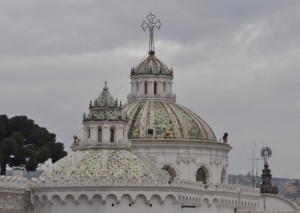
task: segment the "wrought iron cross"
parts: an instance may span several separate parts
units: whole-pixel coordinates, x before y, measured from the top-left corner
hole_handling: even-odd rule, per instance
[[[150,36],[149,37],[149,53],[150,53],[154,54],[155,52],[153,38],[154,38],[154,34],[153,33],[155,27],[158,31],[160,29],[161,25],[161,23],[159,19],[158,19],[155,21],[156,16],[154,14],[151,13],[145,17],[149,20],[147,22],[145,21],[144,20],[141,26],[144,31],[148,28],[149,28],[149,32]]]

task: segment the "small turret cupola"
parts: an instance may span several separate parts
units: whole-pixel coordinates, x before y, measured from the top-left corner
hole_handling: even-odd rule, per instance
[[[74,142],[72,146],[72,150],[75,151],[82,149],[111,148],[130,148],[130,141],[127,140],[127,135],[126,128],[127,120],[126,115],[122,115],[122,104],[113,98],[109,92],[106,81],[105,85],[100,95],[94,101],[90,101],[89,108],[89,112],[87,116],[84,112],[83,121],[83,139],[81,140],[76,136],[74,136]]]
[[[131,92],[128,96],[128,102],[133,102],[139,100],[158,100],[162,101],[175,102],[176,96],[173,94],[172,89],[173,69],[169,68],[155,56],[153,37],[154,37],[154,29],[160,29],[161,23],[159,19],[156,20],[156,16],[151,13],[151,14],[147,16],[147,23],[145,20],[142,24],[142,29],[144,30],[149,29],[150,36],[149,39],[149,54],[147,58],[135,67],[131,69],[131,76],[130,74],[131,82]]]

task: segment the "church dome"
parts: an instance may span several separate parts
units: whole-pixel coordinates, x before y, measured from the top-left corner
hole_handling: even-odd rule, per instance
[[[127,114],[128,120],[128,139],[149,139],[150,137],[154,139],[162,139],[185,140],[191,140],[213,142],[217,142],[216,137],[211,127],[202,119],[196,114],[187,108],[173,102],[157,101],[150,100],[146,101],[138,101],[126,104],[123,109],[123,114]]]
[[[162,62],[158,59],[156,57],[154,53],[149,53],[148,57],[134,68],[131,71],[131,75],[153,75],[166,75],[173,76],[173,72],[172,69],[170,69]]]
[[[149,180],[157,180],[170,178],[166,170],[159,169],[151,162],[141,157],[137,156],[126,150],[118,149],[91,149],[89,150],[83,150],[75,152],[65,157],[58,161],[45,171],[42,175],[43,178],[48,178],[52,180],[75,180],[77,179],[83,181],[87,180],[100,181],[105,181],[110,182],[118,180],[122,180],[122,182],[141,182]]]

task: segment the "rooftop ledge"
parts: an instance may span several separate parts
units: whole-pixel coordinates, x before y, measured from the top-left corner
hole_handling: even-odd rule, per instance
[[[233,148],[228,144],[224,143],[215,141],[203,140],[197,140],[177,139],[156,139],[150,138],[148,139],[128,139],[131,141],[131,145],[133,146],[141,144],[141,145],[145,145],[164,146],[167,144],[170,146],[181,146],[183,145],[187,147],[204,146],[222,147],[230,150]]]

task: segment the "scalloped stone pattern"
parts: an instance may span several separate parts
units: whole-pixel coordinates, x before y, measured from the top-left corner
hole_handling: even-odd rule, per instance
[[[146,75],[150,74],[159,75],[171,75],[172,77],[173,73],[172,70],[168,68],[165,64],[158,59],[156,58],[155,54],[149,54],[147,58],[139,64],[137,66],[132,74],[133,75]]]
[[[45,178],[49,178],[52,180],[76,180],[85,181],[89,180],[98,181],[108,181],[119,180],[123,182],[130,182],[134,181],[138,183],[153,179],[151,180],[157,181],[157,180],[169,178],[168,173],[164,170],[156,168],[154,164],[148,160],[133,154],[126,150],[116,150],[99,149],[95,150],[88,150],[75,152],[59,160],[44,172],[41,177]]]
[[[211,142],[217,142],[215,134],[210,126],[202,119],[197,115],[187,108],[175,103],[162,102],[158,101],[151,100],[147,101],[142,101],[126,104],[123,109],[122,114],[127,114],[128,118],[128,135],[129,139],[145,139],[149,138],[147,130],[152,128],[154,133],[153,137],[157,139],[165,139],[166,132],[169,131],[169,139],[192,140],[199,140]],[[151,107],[144,107],[146,106],[153,106]]]

